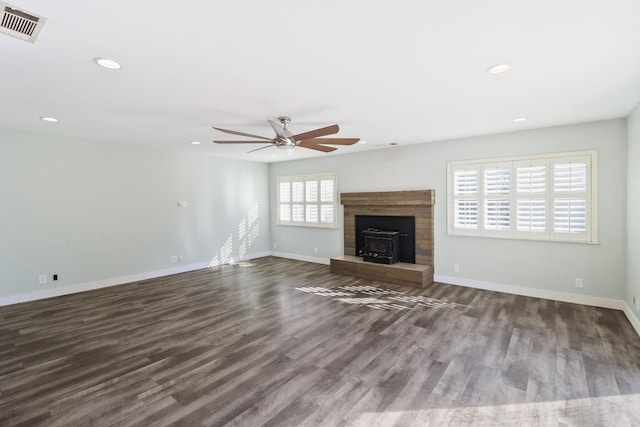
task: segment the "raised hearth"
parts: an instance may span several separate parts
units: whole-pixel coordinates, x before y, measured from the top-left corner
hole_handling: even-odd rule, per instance
[[[339,257],[335,257],[331,259],[331,267],[330,271],[335,274],[341,274],[402,285],[420,288],[425,287],[433,282],[433,270],[432,266],[398,262],[393,264],[382,264],[367,262],[360,257],[346,255]]]

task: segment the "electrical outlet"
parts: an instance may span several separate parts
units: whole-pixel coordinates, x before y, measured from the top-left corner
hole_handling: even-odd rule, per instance
[[[583,288],[583,279],[581,278],[575,278],[575,287],[578,288]]]
[[[458,273],[460,272],[460,268],[459,264],[453,264],[453,272]]]
[[[275,242],[273,242],[273,249],[276,249],[277,247],[277,243]]]
[[[318,254],[318,248],[314,248],[314,254]]]
[[[639,312],[640,310],[640,298],[639,298],[635,296],[633,298],[633,303],[635,307]]]
[[[58,279],[58,274],[53,274],[53,281],[57,281]]]
[[[45,284],[47,283],[47,279],[46,275],[39,275],[39,284]]]

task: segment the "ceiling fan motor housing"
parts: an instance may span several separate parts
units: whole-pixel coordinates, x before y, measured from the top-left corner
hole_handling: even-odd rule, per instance
[[[296,148],[297,144],[293,138],[290,137],[292,136],[288,134],[286,138],[281,138],[279,137],[274,139],[274,143],[278,149],[291,149]]]

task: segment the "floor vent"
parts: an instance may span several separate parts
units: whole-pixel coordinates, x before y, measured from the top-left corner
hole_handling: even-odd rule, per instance
[[[2,11],[2,15],[0,23],[0,33],[5,34],[32,43],[34,43],[42,27],[46,21],[46,18],[38,16],[2,2],[0,2],[0,11]]]

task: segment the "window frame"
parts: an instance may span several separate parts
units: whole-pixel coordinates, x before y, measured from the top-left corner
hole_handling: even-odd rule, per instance
[[[277,225],[334,229],[338,228],[338,188],[337,173],[331,172],[326,173],[320,173],[299,175],[277,176],[276,182],[277,210],[276,214],[277,220]],[[330,201],[323,200],[322,181],[332,181],[333,188]],[[333,222],[322,222],[323,212],[323,207],[330,206],[333,212]],[[293,189],[294,183],[301,184],[302,190],[301,200],[294,200],[293,193]],[[316,200],[308,200],[308,188],[312,187],[308,183],[316,182]],[[289,206],[290,220],[282,219],[282,212],[283,206]],[[287,183],[290,187],[289,196],[283,200],[282,185]],[[299,209],[304,219],[302,220],[293,220],[295,207]],[[315,211],[317,216],[317,221],[308,221],[308,213]]]
[[[447,234],[455,236],[467,236],[563,242],[598,243],[597,150],[583,150],[579,151],[551,153],[532,155],[447,162]],[[555,165],[566,163],[586,163],[586,176],[585,191],[575,191],[570,194],[578,201],[585,200],[585,230],[578,232],[561,232],[556,230],[557,212],[554,208],[554,202],[567,197],[567,193],[556,191],[556,180],[560,177],[555,172]],[[485,203],[488,198],[495,199],[503,198],[509,200],[509,228],[503,230],[485,229]],[[536,231],[519,229],[518,202],[524,202],[519,206],[527,208],[525,203],[534,199],[543,206],[544,231]],[[509,194],[492,195],[485,194],[485,170],[497,167],[503,167],[509,164]],[[541,165],[545,166],[544,179],[544,190],[540,192],[519,192],[518,171],[527,167]],[[456,227],[456,203],[460,200],[464,200],[468,203],[476,202],[477,208],[476,227]],[[473,171],[477,171],[476,193],[455,194],[456,176],[461,176],[458,171],[466,171],[467,175],[473,175]],[[466,218],[468,222],[473,223],[474,218]],[[540,202],[544,198],[544,205]],[[534,216],[531,210],[531,219]],[[541,215],[539,209],[537,214]]]

